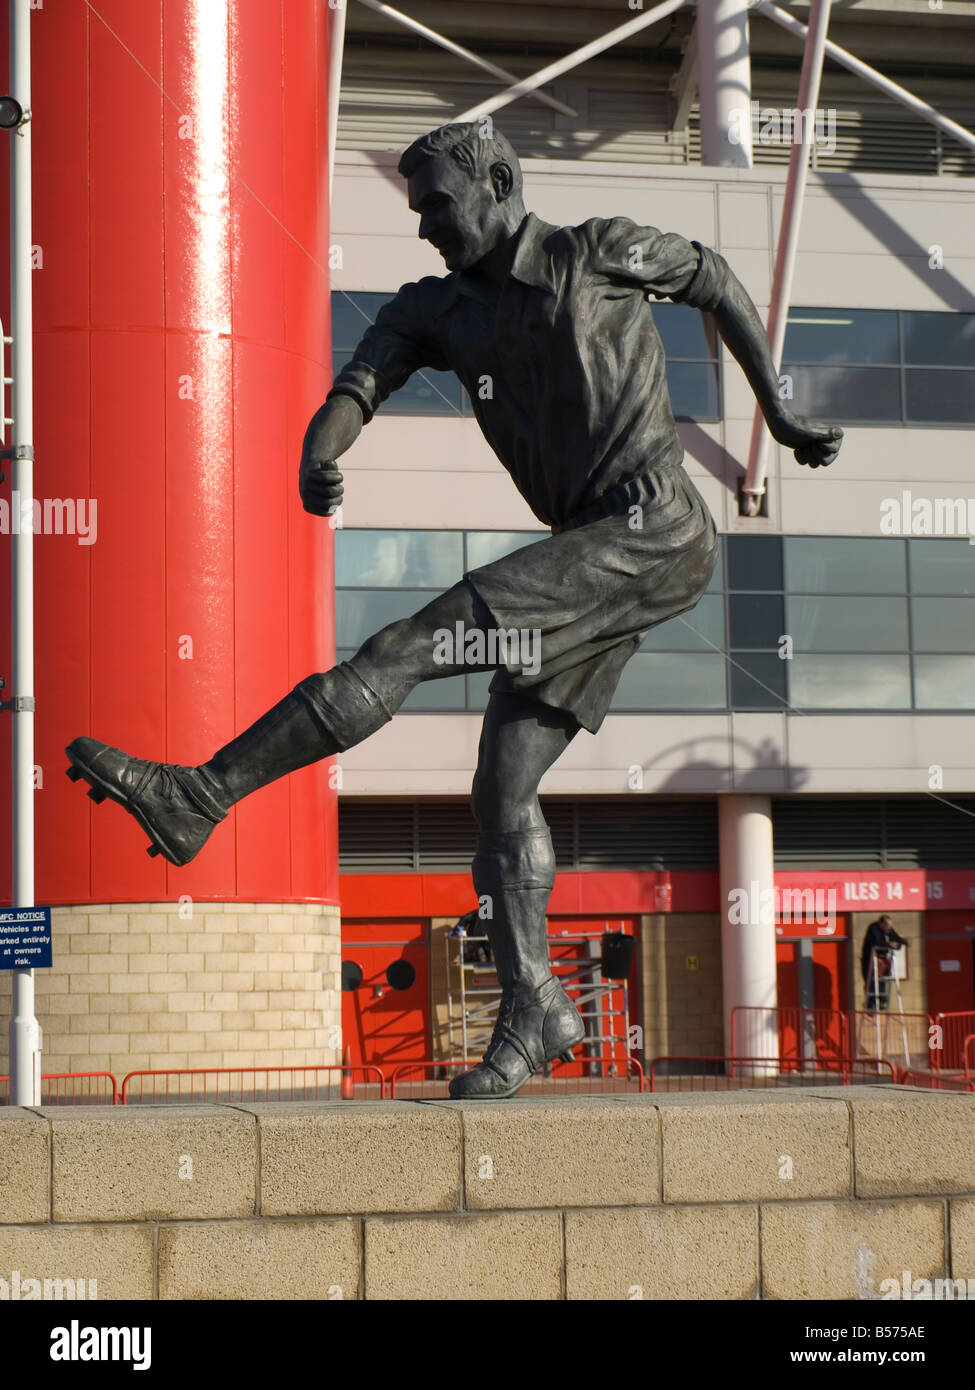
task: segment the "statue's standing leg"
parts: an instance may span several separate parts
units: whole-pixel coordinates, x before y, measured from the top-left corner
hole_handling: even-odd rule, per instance
[[[492,696],[485,717],[471,802],[480,830],[473,866],[473,877],[502,990],[497,1024],[483,1063],[451,1082],[450,1093],[453,1099],[499,1099],[512,1095],[544,1064],[570,1050],[585,1036],[581,1017],[550,970],[545,912],[556,872],[551,836],[543,818],[537,794],[541,777],[565,749],[579,728],[573,716],[520,695],[499,692]]]

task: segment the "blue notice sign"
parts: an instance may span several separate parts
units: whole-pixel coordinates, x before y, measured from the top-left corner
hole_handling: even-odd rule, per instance
[[[52,964],[51,907],[30,907],[26,908],[0,908],[0,969],[50,968]]]

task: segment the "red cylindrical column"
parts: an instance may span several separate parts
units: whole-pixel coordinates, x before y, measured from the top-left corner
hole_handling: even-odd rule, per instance
[[[301,436],[328,385],[327,2],[312,0],[103,0],[95,9],[79,3],[46,6],[33,13],[36,491],[53,529],[36,540],[37,901],[54,903],[165,902],[180,898],[276,903],[337,901],[337,810],[326,764],[305,770],[256,794],[236,808],[192,865],[180,871],[146,855],[146,836],[125,812],[108,802],[97,808],[63,776],[65,743],[87,732],[142,757],[185,763],[202,762],[309,673],[332,665],[334,650],[331,534],[327,523],[303,513],[296,489]],[[9,768],[4,757],[0,817],[4,893],[9,896]],[[0,617],[6,652],[9,614]]]

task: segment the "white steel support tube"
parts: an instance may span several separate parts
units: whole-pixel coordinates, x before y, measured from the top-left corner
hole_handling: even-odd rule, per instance
[[[337,7],[328,6],[329,24],[328,39],[329,43],[328,94],[328,155],[329,199],[331,204],[336,149],[344,50],[344,41],[348,0],[341,0]]]
[[[774,269],[767,332],[774,365],[780,371],[800,232],[803,206],[815,129],[831,0],[811,0],[810,19],[800,78],[798,106],[802,140],[793,139]],[[752,429],[746,477],[743,486],[743,506],[746,515],[755,516],[759,513],[766,480],[769,438],[760,408],[756,406]]]
[[[752,167],[751,87],[748,21],[748,0],[699,0],[697,7],[698,91],[699,95],[702,164],[714,166]]]
[[[514,84],[518,79],[511,73],[480,57],[469,50],[379,0],[358,0],[361,4],[392,19],[450,53],[460,57],[500,80]],[[541,91],[535,93],[537,100],[568,117],[575,117],[579,114],[571,107]]]
[[[28,526],[11,535],[12,567],[12,665],[11,669],[12,731],[12,899],[14,908],[34,906],[34,877],[33,534]],[[11,466],[12,506],[29,515],[33,497],[32,303],[31,268],[31,124],[28,118],[11,135],[11,325],[12,395]],[[22,1106],[40,1104],[41,1035],[34,1009],[34,971],[13,971],[13,1008],[10,1026],[10,1104]],[[10,0],[10,93],[30,117],[30,0]]]
[[[722,963],[725,1053],[732,1055],[731,1018],[733,1008],[745,1005],[761,1009],[736,1030],[737,1054],[770,1059],[778,1058],[778,1032],[774,1010],[777,1005],[772,820],[770,798],[756,795],[730,794],[718,797],[721,911],[722,915]]]
[[[938,127],[952,138],[975,150],[975,133],[944,116],[927,103],[892,81],[832,41],[827,41],[825,45],[826,55],[923,119]],[[767,0],[758,0],[753,8],[803,40],[807,34],[807,26]]]
[[[687,0],[665,0],[649,10],[521,81],[494,97],[469,110],[457,118],[458,122],[473,121],[491,113],[527,94],[612,47],[616,44],[682,8]]]

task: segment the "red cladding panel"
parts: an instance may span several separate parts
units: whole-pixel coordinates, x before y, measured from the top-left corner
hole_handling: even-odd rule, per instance
[[[34,239],[44,258],[35,276],[35,480],[40,497],[84,500],[87,532],[36,538],[37,758],[44,779],[37,800],[37,899],[48,902],[199,899],[337,901],[337,809],[327,764],[306,770],[242,802],[191,866],[179,871],[145,855],[146,837],[123,811],[107,802],[96,809],[63,775],[63,744],[87,732],[143,757],[201,762],[314,670],[327,669],[335,657],[331,529],[303,512],[295,488],[302,433],[328,386],[327,0],[102,0],[96,8],[67,2],[32,12]],[[9,897],[9,772],[5,758],[0,778],[0,894]],[[9,616],[2,604],[0,640],[9,641]],[[9,567],[9,540],[2,538],[0,566]],[[9,296],[4,282],[0,304],[9,323]]]

